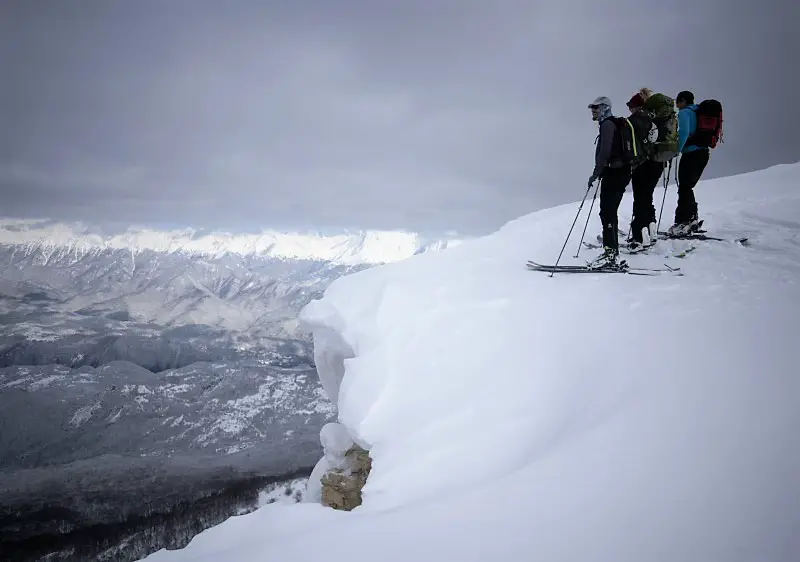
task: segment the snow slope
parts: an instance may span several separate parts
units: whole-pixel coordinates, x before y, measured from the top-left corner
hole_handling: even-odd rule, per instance
[[[167,231],[139,228],[131,228],[124,232],[110,235],[80,223],[68,224],[26,219],[0,219],[0,246],[22,246],[28,253],[38,250],[46,250],[48,254],[71,255],[77,261],[87,254],[103,250],[129,250],[132,254],[148,251],[171,253],[180,252],[198,256],[219,257],[228,254],[286,259],[327,261],[348,265],[394,262],[422,252],[438,250],[459,243],[458,239],[428,240],[416,233],[391,231],[362,231],[328,236],[310,233],[285,233],[269,230],[251,234],[234,234],[223,232],[204,233],[191,229]]]
[[[154,553],[147,561],[381,560],[626,561],[787,561],[800,559],[800,438],[800,347],[795,332],[800,326],[800,164],[794,164],[729,178],[701,182],[697,190],[701,213],[712,234],[731,239],[748,235],[750,246],[725,242],[660,241],[650,255],[630,257],[631,263],[681,266],[685,276],[644,277],[610,274],[554,275],[526,270],[525,259],[553,263],[571,223],[578,204],[537,212],[509,223],[494,234],[445,251],[359,272],[333,282],[322,299],[308,304],[301,317],[314,330],[316,362],[327,393],[338,402],[340,419],[352,437],[369,449],[374,462],[361,507],[348,514],[314,504],[270,505],[201,533],[182,551]],[[630,195],[623,201],[621,224],[628,224]],[[673,253],[692,244],[698,249],[679,260]],[[668,221],[676,200],[673,186],[664,215]],[[565,263],[573,262],[577,236],[569,243]],[[600,230],[595,209],[589,236]]]

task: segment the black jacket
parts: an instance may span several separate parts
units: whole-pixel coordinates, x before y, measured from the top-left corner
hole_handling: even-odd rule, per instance
[[[598,178],[602,177],[603,170],[609,163],[612,152],[613,142],[616,131],[616,126],[610,118],[606,118],[599,124],[599,136],[596,144],[594,176]]]

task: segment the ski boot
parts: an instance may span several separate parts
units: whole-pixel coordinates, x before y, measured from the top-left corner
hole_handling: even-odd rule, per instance
[[[654,243],[655,241],[650,239],[649,231],[649,227],[642,227],[639,240],[634,234],[626,240],[627,244],[625,252],[629,254],[635,254],[647,251]]]
[[[691,235],[691,234],[700,232],[703,221],[700,221],[696,218],[688,221],[673,224],[668,230],[667,233],[669,237],[683,237]]]
[[[627,264],[624,260],[620,261],[618,260],[619,254],[619,250],[608,247],[604,247],[603,253],[595,259],[587,263],[588,267],[594,269],[615,270],[623,270],[628,268]]]
[[[626,252],[630,254],[636,254],[644,252],[648,250],[650,246],[649,244],[645,244],[636,240],[632,240],[627,244]]]
[[[650,239],[653,245],[655,243],[658,237],[657,224],[654,220],[653,222],[652,221],[648,226],[648,234]]]

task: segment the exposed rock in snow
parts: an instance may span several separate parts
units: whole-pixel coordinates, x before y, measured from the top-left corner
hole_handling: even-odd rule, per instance
[[[344,462],[342,468],[332,468],[321,478],[322,494],[322,504],[335,509],[349,511],[362,504],[362,490],[366,483],[371,469],[371,459],[368,452],[354,444],[344,455]]]
[[[330,471],[346,468],[346,453],[353,445],[353,441],[344,425],[330,422],[324,425],[320,432],[320,440],[323,450],[323,456],[318,462],[311,473],[306,493],[305,500],[318,503],[322,501],[322,478]]]
[[[361,491],[366,483],[371,467],[371,459],[368,452],[353,442],[346,427],[339,423],[327,423],[320,432],[320,438],[323,448],[324,454],[311,473],[305,497],[306,502],[316,502],[335,509],[349,511],[361,505],[362,501]]]

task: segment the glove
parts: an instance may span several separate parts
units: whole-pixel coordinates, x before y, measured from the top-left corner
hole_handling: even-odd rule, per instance
[[[598,179],[594,174],[590,176],[588,182],[588,187],[590,187],[594,184],[593,183]]]

